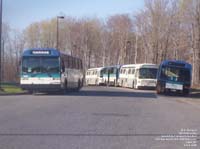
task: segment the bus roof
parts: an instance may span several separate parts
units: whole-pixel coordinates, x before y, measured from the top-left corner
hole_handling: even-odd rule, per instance
[[[106,67],[98,67],[96,68],[90,68],[86,70],[88,71],[95,70],[99,70],[98,71],[103,69],[104,68]]]
[[[122,68],[133,67],[137,68],[144,67],[157,68],[158,68],[158,65],[149,63],[144,63],[140,64],[130,64],[122,65],[121,69]]]
[[[103,68],[119,68],[123,65],[112,65],[110,66],[106,66]]]
[[[161,65],[166,65],[170,66],[179,67],[185,68],[192,69],[192,65],[184,61],[178,60],[165,60],[163,61],[162,61],[160,65],[163,66]]]
[[[30,48],[32,49],[28,49],[24,50],[23,54],[22,55],[23,57],[30,56],[45,56],[54,57],[65,56],[69,56],[73,58],[81,60],[80,58],[72,56],[68,54],[63,51],[60,51],[54,48]]]

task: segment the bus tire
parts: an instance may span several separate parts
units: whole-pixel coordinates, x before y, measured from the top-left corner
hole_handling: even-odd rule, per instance
[[[79,79],[77,86],[78,87],[74,90],[78,92],[81,88],[81,81]]]
[[[182,93],[184,97],[185,96],[189,96],[190,92],[190,90],[188,89],[184,89]]]
[[[161,89],[160,85],[157,85],[156,88],[156,92],[157,94],[161,94],[162,92],[161,93]]]

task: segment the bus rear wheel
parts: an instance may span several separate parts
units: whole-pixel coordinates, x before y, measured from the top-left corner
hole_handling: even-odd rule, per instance
[[[79,79],[77,86],[77,88],[75,88],[75,92],[76,90],[77,92],[81,89],[82,85],[81,81]]]
[[[185,96],[189,96],[190,92],[190,90],[188,89],[184,89],[182,93],[184,97]]]

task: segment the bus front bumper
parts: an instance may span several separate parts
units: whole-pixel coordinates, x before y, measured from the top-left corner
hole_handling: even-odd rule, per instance
[[[59,84],[22,84],[20,85],[22,89],[34,91],[59,91],[61,89],[61,85]]]

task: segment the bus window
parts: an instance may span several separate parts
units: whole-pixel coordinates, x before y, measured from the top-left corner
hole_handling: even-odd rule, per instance
[[[117,72],[117,68],[114,68],[113,71],[114,74],[118,73]]]
[[[122,70],[121,68],[120,73],[123,74],[123,69]]]
[[[129,69],[128,72],[128,74],[131,74],[131,69]]]
[[[78,59],[75,59],[75,68],[78,69]]]
[[[77,66],[78,64],[78,69],[82,69],[80,67],[80,60],[78,58],[78,62]]]
[[[157,68],[140,68],[139,71],[139,78],[141,79],[145,79],[143,78],[148,79],[155,79],[157,74]]]
[[[135,69],[133,67],[132,72],[133,75],[135,73]]]
[[[161,78],[171,81],[174,81],[179,82],[181,81],[186,82],[184,81],[189,82],[190,80],[190,70],[181,68],[169,67],[163,67],[161,71]]]
[[[23,58],[22,63],[22,72],[25,73],[37,73],[41,72],[40,62],[40,58],[38,57],[33,58],[35,57],[28,58],[27,56],[27,58]]]
[[[125,68],[123,71],[123,74],[125,74],[126,70]]]
[[[110,68],[110,74],[113,74],[114,72],[114,68]]]

